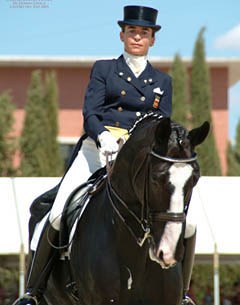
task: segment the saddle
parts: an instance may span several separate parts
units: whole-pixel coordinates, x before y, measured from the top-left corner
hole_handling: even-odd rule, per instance
[[[60,235],[60,245],[68,244],[69,235],[76,220],[81,214],[82,210],[89,198],[101,189],[104,185],[106,179],[107,173],[106,166],[96,171],[86,182],[82,184],[73,191],[70,195],[66,203],[64,208],[61,222]],[[51,189],[37,197],[32,203],[30,210],[31,215],[29,223],[29,241],[31,241],[33,236],[34,230],[37,223],[41,221],[44,217],[51,209],[55,199],[60,186],[61,182]]]
[[[98,170],[89,178],[87,182],[82,184],[73,191],[68,198],[65,204],[61,220],[60,233],[60,247],[68,249],[71,243],[71,235],[72,237],[76,228],[76,225],[89,201],[91,197],[101,190],[105,185],[106,180],[107,176],[107,172],[106,167],[103,167]]]

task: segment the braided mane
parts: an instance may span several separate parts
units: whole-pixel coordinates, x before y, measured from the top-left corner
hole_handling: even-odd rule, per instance
[[[134,131],[140,124],[141,123],[146,123],[146,121],[150,119],[153,120],[151,119],[161,120],[163,117],[160,113],[151,111],[149,112],[148,112],[144,114],[137,119],[134,124],[129,130],[129,134],[131,135]]]

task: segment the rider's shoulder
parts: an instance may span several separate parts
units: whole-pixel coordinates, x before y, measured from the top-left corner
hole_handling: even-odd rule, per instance
[[[97,69],[101,69],[106,68],[113,65],[114,63],[115,65],[116,59],[103,59],[95,61],[94,66],[93,64],[93,68]]]

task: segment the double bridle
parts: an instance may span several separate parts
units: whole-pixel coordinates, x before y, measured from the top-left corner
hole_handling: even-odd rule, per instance
[[[186,219],[186,212],[177,213],[168,211],[164,212],[153,212],[149,211],[149,206],[146,197],[142,206],[141,218],[136,215],[128,206],[126,202],[119,196],[112,186],[109,175],[108,174],[107,185],[107,194],[111,204],[114,210],[118,216],[125,225],[128,230],[134,238],[139,246],[143,246],[145,240],[151,237],[151,223],[154,222],[167,222],[167,221],[184,223]],[[197,160],[197,156],[196,152],[192,157],[188,158],[174,158],[163,156],[158,154],[152,150],[149,155],[153,156],[165,162],[174,163],[189,163],[193,162]],[[127,218],[130,218],[136,225],[134,228],[127,223]],[[117,200],[113,201],[113,196]],[[138,232],[134,232],[136,227]],[[139,231],[142,231],[139,237]],[[145,190],[147,188],[145,182]]]

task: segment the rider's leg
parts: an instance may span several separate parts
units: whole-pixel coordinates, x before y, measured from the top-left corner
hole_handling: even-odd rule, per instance
[[[54,263],[55,254],[58,253],[51,244],[57,245],[60,227],[61,215],[63,209],[66,201],[69,195],[75,188],[88,179],[91,174],[101,166],[101,163],[96,163],[99,158],[99,153],[93,140],[90,140],[90,145],[87,141],[86,145],[83,145],[77,156],[66,174],[61,184],[48,219],[44,227],[34,256],[32,261],[27,284],[27,293],[13,304],[16,305],[37,305],[43,294]],[[93,160],[90,159],[94,157],[95,165]],[[90,166],[88,162],[92,162]]]
[[[66,201],[67,201],[68,197],[72,192],[76,188],[83,183],[98,169],[105,165],[104,161],[100,152],[97,148],[95,142],[90,138],[88,138],[83,141],[81,149],[75,159],[73,163],[67,172],[61,184],[51,210],[49,219],[53,226],[56,230],[60,230],[61,215]]]
[[[183,261],[182,265],[183,275],[183,300],[182,305],[193,304],[195,304],[193,300],[187,295],[188,293],[191,279],[192,271],[194,263],[195,250],[196,238],[196,225],[188,224],[188,225],[187,229],[186,227],[187,235],[185,233],[184,245],[185,243],[185,249]]]
[[[51,271],[54,259],[58,251],[50,245],[58,245],[58,240],[59,232],[52,227],[48,220],[47,220],[42,232],[38,245],[37,250],[34,255],[32,260],[27,283],[27,293],[18,299],[13,305],[36,305],[40,301],[45,289],[47,282],[49,276]]]

